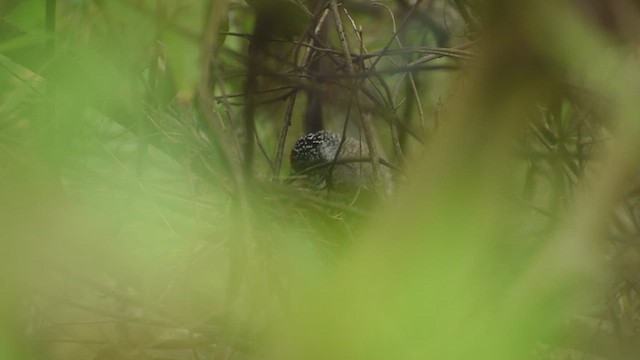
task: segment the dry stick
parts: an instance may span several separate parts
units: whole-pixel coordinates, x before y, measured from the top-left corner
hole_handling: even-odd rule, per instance
[[[249,219],[249,208],[246,185],[240,165],[234,158],[234,153],[230,141],[225,135],[233,136],[229,134],[225,134],[223,122],[213,113],[213,95],[210,87],[211,81],[210,64],[215,60],[215,46],[217,38],[217,29],[224,11],[224,0],[214,0],[210,5],[206,20],[206,25],[203,36],[202,49],[201,77],[198,88],[200,110],[219,142],[228,164],[233,179],[235,183],[235,195],[239,204],[240,218],[240,227],[242,234],[241,240],[232,242],[231,251],[231,268],[229,276],[228,302],[232,302],[239,291],[238,287],[246,282],[241,277],[240,269],[249,263],[247,251],[251,237],[251,225]]]
[[[357,77],[367,77],[378,74],[390,74],[402,72],[435,69],[454,69],[458,67],[450,65],[443,65],[431,67],[422,67],[417,65],[443,57],[449,57],[470,60],[474,58],[474,54],[463,50],[474,45],[476,43],[471,41],[452,48],[418,48],[396,49],[390,49],[385,52],[375,52],[364,54],[351,53],[352,60],[361,61],[367,59],[407,54],[420,53],[427,53],[428,55],[422,57],[410,63],[406,66],[394,69],[378,71],[374,70],[372,65],[366,73],[358,73],[354,75]],[[293,42],[296,45],[305,46],[323,54],[344,56],[343,52],[332,49]],[[268,54],[284,63],[297,68],[295,64],[276,54]],[[323,78],[339,77],[344,78],[344,75],[331,75],[323,74]],[[343,66],[343,62],[337,62],[333,57],[329,57],[338,65]],[[294,73],[289,73],[281,76],[301,76]],[[268,73],[261,73],[262,76],[274,76],[270,72]],[[319,42],[317,36],[312,35],[315,41]],[[232,76],[225,76],[226,80],[234,77]],[[240,76],[244,76],[244,74],[237,74],[236,77]],[[271,42],[276,40],[267,40]],[[223,49],[228,52],[228,49]]]
[[[131,305],[143,308],[163,319],[174,324],[178,324],[181,322],[176,318],[158,302],[149,301],[132,292],[128,292],[99,282],[80,272],[54,262],[53,264],[62,275],[78,284],[81,284],[98,292],[116,299],[124,305]]]
[[[412,72],[408,72],[409,76],[409,82],[411,85],[411,89],[413,92],[414,98],[416,101],[416,106],[418,109],[418,115],[420,118],[420,127],[423,134],[426,134],[426,127],[424,117],[424,112],[422,109],[422,102],[418,93],[418,87],[415,79]],[[397,133],[397,129],[394,134],[393,129],[391,133],[394,138],[394,143],[402,152],[402,148],[400,145],[400,139]],[[389,13],[393,20],[393,24],[394,32],[397,33],[396,22],[392,12],[389,9]],[[398,46],[403,49],[402,42],[400,41],[400,37],[397,37]],[[407,62],[403,56],[404,61],[406,66]],[[402,153],[399,154],[402,155]]]
[[[297,92],[299,90],[295,89],[292,89],[286,93],[275,97],[258,101],[255,101],[254,104],[257,105],[269,104],[277,102],[281,102],[288,99],[292,94]],[[239,106],[243,106],[246,102],[230,102],[229,100],[229,105]]]
[[[255,56],[249,56],[248,63],[248,72],[245,84],[245,88],[246,100],[245,100],[243,117],[244,123],[244,139],[242,163],[245,177],[249,178],[252,171],[254,146],[255,122],[255,112],[256,104],[254,91],[257,87],[257,77],[258,75],[256,71],[257,63],[257,55]],[[249,47],[249,52],[258,51],[254,42]]]
[[[394,150],[398,159],[403,163],[404,157],[402,148],[400,144],[397,122],[395,117],[389,122],[391,133],[391,138]],[[396,107],[393,96],[387,84],[384,79],[379,73],[375,75],[382,85],[387,94],[389,106],[390,111],[395,111]],[[386,5],[382,4],[374,3],[374,5],[382,6],[387,9],[391,16],[394,34],[397,32],[396,22],[392,12]],[[401,49],[403,47],[400,45]]]
[[[337,163],[343,147],[344,143],[346,140],[346,136],[347,128],[349,121],[351,110],[351,106],[355,96],[350,96],[347,108],[345,120],[343,125],[343,129],[341,135],[340,142],[337,149],[335,154],[328,168],[328,178],[327,182],[328,188],[327,190],[330,191],[332,187],[333,168]]]
[[[366,59],[371,58],[416,53],[422,53],[440,55],[465,59],[470,59],[474,58],[474,53],[462,50],[471,46],[475,43],[472,41],[451,48],[431,47],[422,47],[395,49],[388,49],[385,51],[376,51],[364,54],[351,53],[351,58],[362,58]],[[324,53],[329,53],[337,55],[343,55],[342,51],[324,47],[317,46],[310,43],[306,43],[273,38],[265,40],[271,42],[284,42],[308,48]],[[255,35],[235,32],[219,32],[218,35],[223,35],[239,37],[247,39],[253,39]]]
[[[232,116],[233,113],[230,102],[227,99],[231,96],[226,95],[225,84],[220,75],[221,73],[218,62],[217,61],[212,64],[215,72],[215,77],[217,81],[219,89],[222,94],[219,100],[223,105],[230,116]],[[262,154],[272,170],[274,166],[258,136],[257,132],[254,132],[255,139]],[[214,99],[218,100],[218,97],[214,97]],[[235,151],[238,151],[237,147]]]
[[[422,0],[418,0],[410,10],[408,14],[407,14],[399,28],[394,32],[394,35],[387,44],[384,49],[380,52],[380,56],[377,57],[373,64],[370,68],[365,75],[369,74],[374,72],[373,70],[378,62],[382,59],[382,57],[391,52],[389,48],[391,44],[396,37],[400,30],[407,22],[412,13]],[[413,63],[400,69],[395,69],[392,73],[401,71],[422,70],[418,68],[413,68]],[[426,61],[434,59],[451,54],[451,52],[446,53],[444,52],[440,52],[433,55],[428,59],[423,59]],[[397,116],[394,112],[388,120],[392,124],[397,121],[398,121]],[[414,138],[421,142],[423,142],[421,137],[416,134],[410,132]],[[365,91],[365,94],[375,101],[373,95]],[[448,67],[437,67],[435,68],[445,69]],[[406,125],[403,128],[408,129]],[[376,72],[379,74],[383,72]],[[401,125],[405,125],[402,122]],[[466,46],[468,44],[463,44]],[[419,64],[419,62],[415,64]]]
[[[399,120],[396,114],[389,110],[388,106],[380,101],[376,95],[372,91],[369,87],[363,87],[359,89],[378,107],[386,111],[377,111],[381,113],[385,120],[389,122],[393,121],[420,143],[424,143],[424,137],[418,130],[414,129],[409,125]],[[362,78],[377,74],[375,72],[371,73],[357,73],[354,75],[348,74],[344,74],[333,76],[320,76],[324,79],[331,79],[339,77],[343,79],[348,77],[355,78]],[[380,74],[414,70],[421,69],[419,68],[416,67],[408,69],[398,69],[390,71],[381,71]],[[430,70],[457,69],[457,67],[448,66],[440,66],[428,67]],[[273,77],[290,77],[294,76],[301,77],[304,75],[276,74],[264,74]],[[313,88],[313,85],[306,82],[299,82],[295,86],[303,88]],[[345,85],[337,82],[336,82],[334,85],[343,87]]]
[[[279,176],[282,164],[282,160],[283,156],[285,143],[289,127],[290,128],[293,111],[297,96],[298,91],[294,91],[289,98],[285,112],[284,122],[280,134],[273,169],[273,173],[274,179],[277,179]]]
[[[399,126],[420,143],[424,143],[424,137],[420,132],[414,129],[409,125],[401,121],[397,117],[397,115],[390,111],[379,111],[387,122],[395,121],[395,123],[401,125]],[[388,110],[388,106],[382,103],[374,93],[372,93],[371,89],[367,87],[362,87],[360,90],[380,109]],[[354,75],[346,74],[340,74],[340,78],[350,77],[355,78],[361,78],[370,76],[370,74],[359,73]],[[314,88],[313,84],[298,81],[294,86],[293,93],[296,87],[305,88]],[[303,77],[303,75],[281,74],[273,75],[275,74],[265,74],[265,76],[278,77]],[[323,79],[329,79],[336,78],[339,76],[323,76]],[[438,66],[430,69],[441,69],[445,68],[447,69],[450,67],[445,67]],[[344,84],[336,82],[334,85],[343,87]],[[415,70],[416,68],[410,69]]]
[[[404,154],[402,150],[402,146],[400,144],[400,136],[398,133],[398,125],[395,121],[391,121],[391,139],[392,143],[397,155],[401,162],[404,160]],[[378,5],[383,6],[388,10],[391,20],[393,24],[393,32],[396,33],[398,32],[398,28],[396,26],[396,19],[393,15],[393,11],[387,6],[383,4]],[[424,134],[424,118],[422,115],[422,105],[418,102],[418,108],[420,111],[420,123],[422,126],[422,131]],[[409,73],[409,78],[410,80],[416,95],[416,99],[419,99],[413,78],[413,74]],[[398,38],[398,44],[402,49],[402,45],[400,42],[400,38]],[[395,110],[395,105],[391,108]],[[390,101],[393,101],[393,98],[390,98]]]
[[[268,154],[267,154],[266,150],[263,145],[257,132],[257,130],[254,134],[255,140],[261,152],[268,164],[270,169],[274,172],[274,165],[271,161]]]
[[[305,203],[305,205],[315,204],[320,205],[320,209],[331,208],[365,217],[370,217],[371,213],[364,211],[352,206],[338,202],[332,201],[325,198],[309,192],[303,190],[297,189],[295,195],[296,196],[291,199],[295,201],[300,201]],[[283,195],[289,195],[292,193],[288,191]]]
[[[477,31],[478,27],[478,23],[474,20],[465,3],[465,1],[461,0],[454,0],[454,2],[459,11],[459,13],[467,24],[470,30],[473,32]]]
[[[381,51],[377,51],[361,55],[359,56],[366,58],[370,58],[384,56],[391,56],[418,53],[422,53],[446,56],[468,60],[472,59],[476,56],[471,52],[463,50],[462,46],[467,47],[473,46],[474,42],[469,42],[450,48],[438,48],[422,47],[408,48],[390,49],[385,52]],[[357,57],[357,54],[352,54],[353,57]]]
[[[404,156],[402,148],[400,142],[399,134],[397,124],[394,118],[390,123],[392,142],[395,152],[398,157],[398,158],[402,163],[404,160]]]
[[[353,57],[368,58],[379,55],[376,62],[383,56],[394,54],[409,53],[418,51],[431,52],[431,54],[419,59],[405,67],[391,72],[423,70],[426,69],[415,65],[439,58],[445,56],[452,56],[457,57],[470,58],[472,54],[462,50],[474,45],[472,41],[453,48],[447,49],[437,49],[419,48],[418,50],[410,49],[406,49],[388,50],[389,43],[384,51],[374,54],[367,54],[363,55],[351,54]],[[410,134],[419,141],[423,142],[423,138],[415,132],[410,130],[406,124],[398,121],[397,116],[385,116],[392,126],[396,123],[400,123],[405,130],[409,130]],[[363,88],[366,95],[375,102],[379,103],[376,98],[375,95]],[[455,67],[445,66],[434,67],[433,69],[455,69]],[[366,77],[370,74],[350,74],[354,77]],[[329,49],[317,49],[320,51],[331,53],[336,51]],[[384,72],[374,72],[373,67],[367,72],[371,74],[380,74]],[[405,24],[410,14],[408,14],[401,27]],[[397,36],[398,30],[393,37]]]
[[[215,46],[217,39],[217,34],[216,30],[222,17],[217,13],[222,12],[217,6],[223,6],[224,1],[218,0],[214,0],[210,7],[206,25],[203,36],[202,48],[201,77],[198,87],[198,94],[201,100],[200,105],[203,109],[203,113],[208,124],[223,146],[222,149],[228,158],[232,174],[237,182],[243,182],[238,167],[233,160],[233,152],[229,144],[229,140],[224,136],[225,130],[225,126],[221,119],[215,116],[212,109],[214,99],[210,85],[211,76],[210,65],[215,62]]]
[[[293,91],[289,99],[286,110],[283,126],[281,130],[277,149],[273,167],[273,171],[274,179],[279,178],[280,171],[281,169],[285,143],[289,126],[290,128],[293,110],[297,96],[297,91]],[[314,31],[316,35],[319,33],[328,13],[328,9],[325,9],[319,19]],[[306,68],[311,56],[311,47],[307,47],[305,54],[301,62],[301,68]],[[312,47],[314,43],[313,36],[308,42]],[[303,71],[297,71],[299,76]]]
[[[409,79],[413,93],[415,98],[420,120],[421,129],[424,134],[426,130],[424,115],[421,102],[420,97],[418,93],[415,79],[412,72],[408,72]],[[392,11],[389,7],[381,3],[377,5],[385,8],[388,12],[392,20],[394,34],[398,32],[396,26],[396,21]],[[399,37],[395,37],[399,47],[399,48],[403,48],[402,42]],[[392,138],[394,135],[394,129],[392,125]],[[401,152],[401,150],[398,139],[397,145]],[[395,136],[397,140],[397,129],[395,129]],[[396,143],[395,138],[394,140],[394,146]],[[408,63],[405,59],[405,65]]]
[[[68,331],[63,328],[58,331],[64,333],[70,337],[64,338],[33,338],[28,340],[32,342],[61,342],[83,344],[102,344],[125,345],[131,349],[135,347],[136,350],[159,349],[173,350],[180,349],[189,349],[213,344],[220,341],[223,336],[217,335],[214,339],[210,336],[195,336],[191,329],[167,322],[137,318],[123,317],[120,312],[110,312],[103,310],[89,307],[58,296],[42,293],[38,293],[61,303],[66,306],[83,310],[89,312],[108,317],[112,317],[116,320],[108,321],[76,322],[56,323],[39,308],[39,312],[45,319],[51,323],[50,328],[60,327],[67,325],[81,325],[100,324],[123,321],[129,323],[137,323],[148,326],[160,327],[170,329],[183,329],[187,330],[190,336],[190,340],[182,339],[171,339],[157,338],[150,341],[120,341],[115,341],[111,342],[102,340],[82,339],[74,339]]]
[[[419,5],[422,1],[423,0],[417,0],[416,2],[411,8],[396,31],[394,33],[392,37],[385,46],[381,52],[381,54],[385,54],[386,53],[401,29],[407,24],[408,20]],[[375,59],[373,64],[370,69],[374,69],[378,62],[382,59],[382,55]]]
[[[294,86],[288,85],[286,86],[281,86],[269,89],[262,90],[254,92],[254,94],[265,94],[287,90],[289,92],[296,87]],[[227,94],[223,94],[219,96],[215,96],[214,98],[217,102],[221,102],[227,99],[242,97],[247,96],[243,93]],[[222,77],[217,75],[221,72],[218,69],[216,72],[216,77],[219,83],[222,81]],[[226,106],[228,104],[228,103],[224,105]]]
[[[338,163],[338,159],[341,153],[343,147],[346,140],[346,134],[349,122],[351,111],[351,109],[355,96],[350,96],[347,104],[347,108],[346,115],[341,134],[340,142],[333,158],[328,167],[328,171],[327,190],[331,192],[332,186],[332,182],[333,170],[334,166]],[[329,56],[333,61],[337,63],[333,57]],[[304,170],[309,170],[308,168]],[[360,147],[361,150],[361,144]]]
[[[408,73],[411,86],[416,102],[417,107],[419,115],[420,123],[422,132],[425,133],[426,129],[425,118],[422,106],[415,79],[412,73],[410,72]]]
[[[305,175],[317,170],[325,168],[329,168],[335,165],[354,163],[370,162],[370,159],[367,157],[341,157],[343,158],[335,159],[330,162],[325,162],[305,168],[305,169],[296,173],[296,175]],[[391,163],[390,163],[382,158],[379,158],[379,163],[384,166],[392,170],[401,173],[402,169]],[[296,178],[294,176],[289,178]]]
[[[226,87],[222,77],[222,72],[220,69],[220,65],[217,59],[210,65],[215,73],[214,76],[219,90],[222,95],[221,99],[213,98],[217,101],[221,102],[230,118],[231,124],[237,123],[237,119],[234,120],[234,114],[226,92]],[[235,141],[232,145],[236,146],[235,147],[235,151],[239,153],[239,149]]]
[[[393,147],[398,159],[403,162],[404,158],[403,153],[399,142],[397,125],[399,121],[396,115],[388,122],[391,130]],[[373,74],[384,90],[387,100],[386,102],[387,108],[392,114],[395,114],[395,108],[396,108],[392,93],[387,83],[384,79],[381,74],[377,72]],[[363,39],[362,28],[356,29],[355,23],[348,13],[346,9],[344,10],[351,22],[359,37],[360,43],[360,54],[359,54],[362,64],[362,68],[365,68],[364,63],[365,59],[364,55],[366,50]],[[370,77],[367,77],[371,87],[378,91],[381,97],[383,96]],[[367,88],[367,83],[362,82],[360,87]],[[358,102],[358,111],[362,111]],[[368,115],[367,119],[371,118]],[[394,23],[394,30],[395,28],[395,21]],[[385,160],[381,160],[381,162]]]
[[[142,80],[145,85],[145,97],[148,104],[151,104],[148,111],[145,108],[145,117],[162,132],[159,126],[153,121],[151,111],[157,114],[160,106],[160,96],[159,85],[162,71],[159,65],[159,60],[162,52],[160,46],[161,43],[167,16],[167,11],[165,1],[156,1],[155,14],[153,18],[153,48],[150,55],[149,62],[148,80]],[[148,138],[142,137],[138,137],[136,143],[136,156],[135,171],[137,176],[141,178],[149,151],[150,142]],[[148,122],[144,118],[135,126],[145,127],[149,126]],[[125,334],[129,331],[127,324],[123,323],[121,332]],[[187,163],[190,157],[185,157]],[[188,171],[186,176],[190,177]]]
[[[349,121],[351,110],[352,105],[355,99],[356,101],[356,105],[359,115],[361,115],[361,109],[357,100],[357,92],[354,92],[352,97],[350,95],[346,113],[347,113],[343,127],[341,140],[333,160],[332,161],[328,171],[330,176],[329,184],[331,184],[331,177],[333,173],[333,169],[336,164],[338,164],[338,157],[341,153],[341,150],[346,139],[346,134]],[[353,29],[359,37],[360,43],[359,51],[361,56],[364,52],[364,45],[362,39],[362,34],[360,30],[356,25],[354,20],[350,16],[346,9],[343,8],[347,17],[351,22]],[[359,86],[365,86],[365,83],[361,81],[359,82],[356,80],[353,84],[359,83]],[[362,153],[362,143],[360,140],[359,152]],[[374,85],[374,89],[380,93],[376,87]]]
[[[433,53],[420,58],[408,64],[408,66],[413,66],[422,63],[437,59],[446,56],[451,56],[452,53],[444,52],[434,52]],[[472,41],[470,42],[464,43],[457,46],[449,49],[450,50],[463,50],[472,46],[476,43]]]
[[[375,107],[373,110],[382,115],[385,120],[390,124],[392,120],[397,124],[412,137],[417,141],[424,144],[424,136],[418,130],[414,129],[408,124],[398,119],[397,114],[393,113],[372,91],[370,87],[364,87],[364,86],[359,89],[361,91],[374,103]],[[295,86],[303,88],[308,88],[315,89],[314,85],[307,82],[298,81]],[[334,82],[331,84],[341,87],[346,87],[344,83]],[[352,76],[348,74],[342,74],[342,78],[348,77],[357,78],[359,76]],[[326,77],[326,79],[331,79],[331,77]]]
[[[359,112],[361,116],[361,124],[365,134],[365,138],[369,149],[369,155],[370,157],[374,175],[375,183],[379,186],[380,180],[380,170],[378,150],[373,137],[373,125],[368,117],[364,116]],[[330,0],[330,6],[336,25],[341,45],[348,68],[349,74],[355,74],[355,70],[352,59],[350,55],[349,47],[337,4],[337,0]],[[354,86],[356,83],[354,80]]]
[[[449,64],[438,65],[402,66],[394,68],[374,71],[368,70],[365,72],[359,72],[352,74],[322,74],[315,77],[325,80],[324,79],[340,78],[341,79],[351,78],[358,79],[369,78],[372,76],[377,76],[386,74],[390,75],[415,71],[449,70],[456,71],[461,69],[460,65]],[[291,75],[283,74],[280,76],[286,77]]]
[[[422,144],[426,143],[422,134],[415,130],[409,125],[399,120],[397,116],[398,115],[391,111],[383,111],[382,114],[383,118],[390,123],[393,122],[400,125],[403,129],[415,139]],[[360,90],[375,104],[385,109],[384,105],[380,101],[370,90],[363,86]]]
[[[531,123],[529,126],[536,137],[549,151],[551,153],[555,153],[555,148],[556,148],[553,144],[549,142],[543,131],[535,124]],[[577,181],[577,179],[573,177],[572,169],[568,168],[567,164],[563,164],[562,169],[563,173],[565,174],[567,179],[569,179],[574,185]]]
[[[86,305],[76,301],[57,295],[44,292],[40,289],[31,289],[35,295],[43,296],[69,307],[79,309],[91,313],[114,319],[118,321],[125,321],[133,323],[138,323],[146,325],[170,328],[176,328],[177,324],[170,319],[153,319],[142,317],[124,315],[122,312],[111,311],[89,305]]]
[[[420,53],[428,54],[426,56],[427,60],[433,60],[427,56],[433,55],[437,58],[445,56],[465,60],[473,60],[476,56],[471,52],[463,50],[476,44],[472,41],[471,41],[451,48],[432,48],[424,47],[395,49],[389,49],[385,51],[377,51],[364,54],[350,53],[351,58],[357,60],[361,60],[373,58],[380,59],[387,56],[393,56]],[[344,52],[328,48],[316,46],[304,45],[300,46],[305,46],[322,53],[344,56]]]

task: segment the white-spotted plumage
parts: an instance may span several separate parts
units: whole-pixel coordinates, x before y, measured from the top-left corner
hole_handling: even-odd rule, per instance
[[[290,160],[293,173],[305,175],[311,182],[311,186],[315,188],[330,188],[334,190],[351,190],[359,188],[371,188],[374,183],[372,165],[365,160],[369,157],[368,148],[365,143],[347,136],[341,146],[341,135],[330,131],[322,130],[304,136],[297,140],[290,154]],[[381,166],[381,184],[389,193],[392,181],[390,172],[388,168]],[[336,158],[337,149],[340,148],[340,155]],[[334,159],[340,162],[334,163]]]
[[[332,161],[335,157],[336,152],[339,146],[341,137],[339,134],[332,132],[324,130],[308,134],[298,139],[292,150],[290,157],[292,167],[295,172],[300,172],[307,168],[327,162]]]

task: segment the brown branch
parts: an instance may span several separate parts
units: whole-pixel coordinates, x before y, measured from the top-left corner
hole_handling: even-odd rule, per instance
[[[458,9],[459,13],[467,24],[468,28],[471,32],[475,32],[477,31],[479,27],[477,21],[474,19],[466,5],[464,0],[454,0],[455,5]]]
[[[291,95],[287,104],[283,126],[280,133],[273,169],[274,179],[279,176],[281,169],[285,143],[289,127],[290,127],[294,107],[297,96],[297,91],[294,91]],[[317,35],[320,31],[328,13],[328,9],[324,9],[319,19],[313,33]],[[305,54],[301,62],[302,66],[302,69],[306,68],[311,58],[311,47],[307,47]],[[314,41],[313,35],[309,41],[309,45],[313,47]],[[296,75],[302,75],[302,71],[298,70]]]
[[[331,167],[337,165],[353,163],[371,162],[370,158],[366,157],[345,157],[336,159],[330,162],[325,162],[308,167],[294,174],[297,176],[300,175],[305,175],[317,170]],[[380,164],[392,170],[397,172],[401,172],[403,170],[401,168],[389,162],[382,158],[378,158],[379,164]]]
[[[379,159],[377,145],[374,140],[374,136],[373,125],[368,117],[359,112],[361,116],[360,117],[362,127],[364,131],[366,141],[369,148],[369,154],[373,170],[374,178],[375,178],[374,183],[379,185],[380,179],[380,170],[378,161]],[[356,73],[350,53],[349,46],[346,37],[346,35],[338,9],[337,0],[330,0],[330,8],[332,12],[338,33],[345,60],[347,64],[348,70],[351,75],[355,75]]]
[[[259,149],[267,162],[271,171],[273,172],[274,170],[274,165],[269,156],[261,141],[257,131],[254,134],[255,140],[257,144]]]
[[[350,56],[356,61],[359,59],[365,59],[399,55],[417,53],[422,53],[445,56],[459,58],[468,60],[474,58],[476,54],[464,50],[475,45],[475,42],[471,41],[452,47],[421,47],[394,49],[389,49],[371,52],[364,54],[350,53]],[[264,41],[273,42],[281,42],[290,43],[315,50],[322,53],[328,53],[338,55],[344,55],[343,51],[337,50],[330,48],[315,45],[312,43],[306,43],[272,38]],[[248,39],[253,39],[255,35],[233,32],[218,32],[222,35],[242,37]]]
[[[387,53],[391,45],[397,36],[400,30],[402,30],[415,10],[420,4],[423,0],[417,0],[415,4],[410,8],[407,14],[398,28],[394,33],[385,46],[381,52],[383,54]],[[371,67],[373,70],[377,64],[382,58],[382,55],[374,60],[374,62]]]
[[[201,79],[198,86],[199,102],[200,111],[216,136],[228,163],[229,168],[235,187],[235,204],[234,208],[238,213],[236,217],[237,238],[230,243],[230,268],[228,276],[227,300],[230,304],[237,300],[242,285],[247,283],[245,278],[248,274],[245,270],[249,267],[251,246],[253,239],[253,225],[250,218],[251,210],[249,202],[249,192],[243,172],[237,157],[234,152],[235,138],[232,131],[226,132],[223,121],[213,112],[214,97],[211,87],[211,63],[215,64],[215,57],[217,37],[217,30],[220,22],[225,13],[226,0],[213,0],[209,5],[201,52],[202,60],[200,66]],[[254,139],[247,139],[249,143]]]

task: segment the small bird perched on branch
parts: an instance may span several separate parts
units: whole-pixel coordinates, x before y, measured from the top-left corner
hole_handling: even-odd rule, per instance
[[[379,179],[376,181],[369,154],[367,143],[348,136],[342,142],[342,136],[334,132],[323,130],[316,132],[310,133],[297,140],[290,154],[290,159],[293,175],[303,176],[307,180],[305,185],[314,189],[347,192],[363,189],[373,190],[378,188],[386,195],[390,195],[393,187],[393,182],[389,165],[386,161],[381,160]]]

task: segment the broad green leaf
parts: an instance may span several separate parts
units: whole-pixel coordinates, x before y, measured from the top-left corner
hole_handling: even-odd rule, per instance
[[[11,9],[3,19],[22,30],[28,32],[45,32],[45,2],[40,0],[22,0],[15,7]]]

